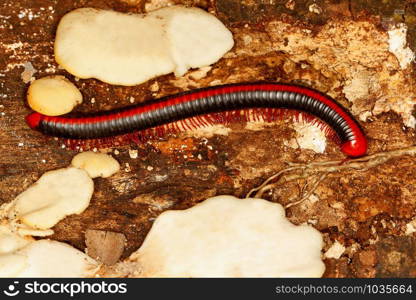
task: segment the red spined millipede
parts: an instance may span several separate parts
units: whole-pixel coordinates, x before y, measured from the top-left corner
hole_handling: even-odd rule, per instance
[[[349,157],[357,157],[365,155],[367,150],[367,141],[364,134],[356,120],[338,103],[324,94],[309,88],[291,84],[273,83],[240,83],[203,88],[164,97],[156,101],[129,107],[124,109],[79,117],[48,116],[33,112],[25,118],[30,127],[47,135],[75,140],[98,139],[125,134],[137,131],[139,140],[149,134],[149,129],[159,134],[181,130],[175,122],[183,120],[185,129],[219,123],[223,120],[244,116],[248,119],[248,113],[242,114],[238,112],[246,110],[263,110],[267,120],[273,119],[284,110],[288,109],[314,116],[329,125],[335,132],[340,143],[341,151]],[[190,122],[185,122],[188,118]]]

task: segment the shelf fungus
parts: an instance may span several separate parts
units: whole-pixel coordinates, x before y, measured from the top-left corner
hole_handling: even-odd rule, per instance
[[[180,6],[172,6],[154,11],[145,15],[124,14],[112,11],[89,8],[83,8],[77,9],[65,15],[61,20],[57,29],[55,44],[55,56],[58,63],[70,73],[80,78],[96,78],[107,83],[128,86],[139,84],[157,76],[173,72],[178,76],[185,74],[188,69],[204,67],[214,63],[233,47],[234,43],[231,32],[213,15],[197,8],[188,8]]]
[[[140,249],[133,253],[128,260],[119,264],[117,269],[127,271],[121,276],[158,277],[321,277],[326,267],[321,260],[322,237],[320,233],[310,226],[306,225],[295,226],[286,219],[284,210],[281,205],[260,199],[240,199],[230,196],[219,196],[210,198],[199,204],[186,210],[176,211],[166,211],[158,217]]]
[[[41,176],[39,180],[19,195],[16,198],[10,205],[7,210],[9,219],[15,223],[21,233],[36,235],[48,235],[53,233],[50,228],[67,216],[73,214],[78,214],[84,211],[88,206],[93,193],[94,183],[85,170],[70,167],[47,172]],[[37,231],[35,234],[30,230]]]
[[[67,244],[47,239],[35,241],[29,239],[23,247],[19,247],[16,243],[21,237],[17,235],[4,237],[0,232],[0,242],[5,245],[9,245],[15,248],[8,252],[0,252],[0,277],[89,277],[93,276],[99,267],[99,263],[80,251]]]

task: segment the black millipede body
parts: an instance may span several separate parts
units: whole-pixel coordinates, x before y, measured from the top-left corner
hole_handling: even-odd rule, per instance
[[[214,113],[256,108],[276,109],[274,108],[291,109],[313,115],[325,122],[336,132],[341,142],[343,151],[350,156],[359,156],[365,154],[367,147],[366,139],[356,121],[338,104],[327,96],[311,89],[293,85],[270,83],[258,83],[254,84],[239,84],[219,86],[196,90],[166,97],[152,103],[128,108],[123,110],[108,112],[93,116],[87,116],[78,118],[56,117],[50,117],[35,113],[28,116],[27,121],[31,127],[49,135],[72,139],[91,139],[108,137],[156,127],[188,118],[208,115]],[[209,123],[209,118],[201,117],[200,123]]]

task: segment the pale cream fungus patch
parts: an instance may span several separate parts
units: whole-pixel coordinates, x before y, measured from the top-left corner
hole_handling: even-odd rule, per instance
[[[7,253],[5,254],[1,254],[0,257],[0,278],[9,277],[16,277],[24,270],[27,265],[27,260],[25,256],[19,254],[11,253]]]
[[[92,277],[96,272],[99,265],[97,262],[84,253],[67,244],[51,240],[39,240],[28,245],[17,252],[20,255],[26,258],[26,266],[18,273],[18,277]]]
[[[65,114],[71,112],[74,107],[82,102],[83,97],[81,93],[75,85],[63,76],[57,75],[49,76],[33,81],[29,87],[27,95],[28,105],[34,110],[42,114],[50,116],[56,116]]]
[[[88,151],[77,154],[73,159],[72,159],[71,165],[77,168],[84,169],[88,173],[91,178],[102,177],[104,178],[109,177],[119,171],[121,165],[112,156],[102,153],[97,153],[92,151]]]
[[[214,16],[198,8],[188,8],[180,6],[172,6],[153,11],[145,15],[124,14],[112,11],[89,8],[83,8],[77,9],[65,15],[61,20],[57,30],[55,44],[55,53],[56,61],[70,73],[80,78],[96,78],[107,83],[130,86],[142,83],[154,77],[174,72],[176,76],[181,76],[190,68],[204,67],[214,63],[233,47],[234,43],[231,32]]]
[[[218,196],[207,200],[189,209],[180,211],[168,211],[163,213],[158,217],[140,249],[134,252],[128,261],[119,266],[127,270],[130,263],[132,268],[127,276],[160,277],[320,277],[326,268],[321,260],[322,237],[319,232],[310,226],[305,225],[295,226],[286,219],[284,210],[281,205],[260,199],[240,199],[230,196]]]
[[[80,213],[87,208],[93,192],[93,181],[84,170],[73,168],[65,168],[47,172],[41,176],[39,180],[18,196],[15,200],[0,207],[0,277],[88,277],[93,276],[100,266],[97,262],[82,252],[67,244],[50,240],[41,240],[35,241],[30,235],[44,236],[54,233],[50,228],[68,215]]]
[[[30,228],[46,230],[52,227],[61,220],[68,215],[82,213],[88,206],[93,193],[94,185],[92,179],[89,177],[86,171],[72,167],[47,172],[41,176],[39,180],[26,190],[16,197],[9,211],[9,218],[15,222],[21,222]]]
[[[2,254],[0,252],[0,277],[92,277],[100,266],[97,262],[82,252],[65,243],[49,240],[30,241],[24,247],[17,249],[13,252]],[[21,238],[16,235],[15,238]]]
[[[27,265],[27,261],[25,256],[14,252],[29,244],[33,239],[29,237],[25,238],[13,233],[9,227],[5,225],[0,225],[0,277],[13,277],[18,275]]]

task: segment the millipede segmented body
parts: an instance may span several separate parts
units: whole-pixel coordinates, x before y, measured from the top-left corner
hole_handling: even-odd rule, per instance
[[[199,89],[162,98],[154,102],[135,106],[116,111],[105,112],[98,115],[72,118],[68,117],[56,117],[46,116],[35,112],[27,116],[26,120],[31,128],[38,130],[48,135],[70,139],[97,139],[129,133],[135,131],[141,131],[168,125],[173,122],[195,117],[202,124],[210,123],[208,115],[223,112],[228,112],[249,109],[288,109],[307,113],[316,117],[329,125],[336,133],[341,143],[341,149],[347,156],[356,157],[364,155],[367,150],[367,141],[359,125],[345,109],[329,97],[312,89],[295,85],[274,83],[253,83],[249,84],[239,84],[225,85]]]

